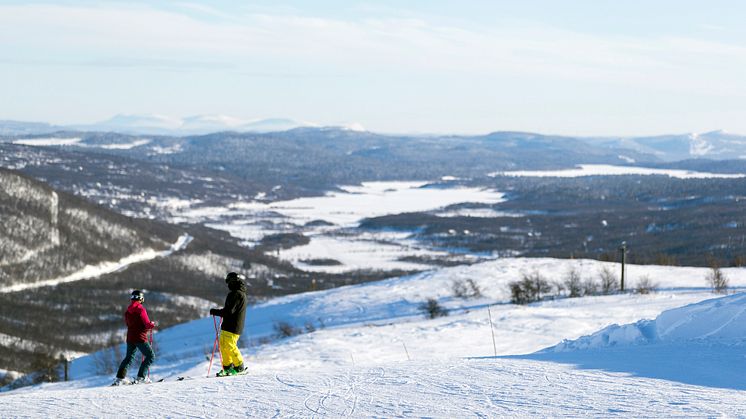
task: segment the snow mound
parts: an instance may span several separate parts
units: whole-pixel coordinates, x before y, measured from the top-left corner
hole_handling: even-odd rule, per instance
[[[593,334],[581,337],[575,340],[564,340],[557,345],[545,349],[539,352],[566,352],[615,346],[641,345],[646,344],[693,341],[704,342],[708,341],[717,342],[728,341],[735,344],[746,344],[746,292],[709,300],[662,312],[655,320],[641,320],[633,324],[621,325],[613,324]]]

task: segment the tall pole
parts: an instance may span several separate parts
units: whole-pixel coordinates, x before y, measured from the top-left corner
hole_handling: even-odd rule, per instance
[[[487,305],[488,311],[490,326],[492,337],[493,344],[494,356],[497,357],[496,345],[494,333],[494,329],[491,314],[490,306],[489,305],[488,306]]]
[[[66,356],[62,355],[61,356],[64,367],[64,380],[66,383],[69,379],[69,361]]]
[[[627,251],[626,241],[623,241],[619,249],[620,250],[622,255],[621,258],[621,281],[620,286],[621,292],[624,292],[625,272],[626,255]]]

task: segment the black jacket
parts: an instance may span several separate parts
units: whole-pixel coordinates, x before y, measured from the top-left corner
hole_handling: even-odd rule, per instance
[[[225,331],[240,335],[243,332],[245,315],[247,306],[246,295],[247,289],[245,283],[239,280],[229,282],[228,286],[230,290],[225,301],[224,308],[210,311],[214,314],[223,318],[221,329]]]

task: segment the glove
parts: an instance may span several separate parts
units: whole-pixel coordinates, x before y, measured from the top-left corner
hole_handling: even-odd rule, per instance
[[[219,316],[220,314],[220,313],[219,309],[213,308],[214,309],[210,309],[210,315],[215,316]]]

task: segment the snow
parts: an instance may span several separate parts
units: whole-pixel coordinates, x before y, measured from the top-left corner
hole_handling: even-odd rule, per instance
[[[701,157],[706,155],[713,151],[715,147],[704,138],[697,133],[693,133],[689,135],[690,145],[690,154],[694,156]]]
[[[357,122],[346,122],[348,123],[344,123],[340,126],[345,130],[347,130],[357,132],[363,132],[367,131],[366,129],[361,123]]]
[[[148,386],[106,387],[113,377],[96,374],[93,356],[82,357],[71,362],[72,381],[21,389],[2,395],[3,417],[94,417],[130,415],[134,406],[145,415],[172,417],[227,417],[352,416],[356,417],[591,416],[660,417],[683,416],[746,416],[744,317],[746,293],[717,298],[703,286],[708,269],[628,265],[630,283],[647,276],[661,284],[658,292],[646,295],[625,294],[546,301],[525,306],[507,304],[507,283],[525,272],[539,271],[550,279],[558,279],[573,266],[586,277],[614,264],[595,261],[511,258],[441,269],[384,281],[277,298],[249,308],[241,349],[251,372],[246,376],[223,379],[205,378],[214,336],[213,319],[205,318],[155,333],[158,357],[150,373],[167,381]],[[280,320],[300,328],[312,323],[316,331],[259,345],[260,339],[271,337]],[[466,300],[453,297],[450,284],[457,279],[473,279],[482,289],[483,297]],[[417,306],[427,298],[435,298],[452,313],[448,316],[427,321]],[[746,287],[746,269],[729,268],[724,270],[734,287]],[[487,308],[491,311],[495,341],[494,347]],[[562,341],[563,351],[548,350]],[[179,376],[190,377],[183,381],[174,381]],[[596,343],[571,345],[567,342]]]
[[[573,341],[567,341],[547,350],[557,352],[620,345],[627,345],[699,340],[731,341],[737,344],[746,340],[746,292],[734,295],[705,301],[677,309],[668,310],[653,320],[641,320],[632,324],[609,326],[600,331]]]
[[[177,153],[182,151],[182,147],[181,144],[176,144],[170,147],[152,146],[151,149],[153,153],[158,154],[172,154]]]
[[[51,137],[49,138],[20,139],[12,142],[13,144],[33,146],[63,146],[74,145],[78,144],[81,140],[81,138],[63,138]]]
[[[149,144],[152,141],[145,139],[141,140],[137,140],[133,142],[129,143],[106,144],[104,145],[95,145],[98,147],[106,149],[127,150],[137,147]]]
[[[396,213],[425,211],[465,202],[498,203],[504,200],[502,193],[483,189],[455,187],[449,188],[428,187],[426,182],[365,182],[358,186],[340,186],[341,192],[332,192],[322,197],[301,198],[287,201],[280,201],[267,204],[254,202],[250,203],[237,203],[231,208],[262,211],[273,211],[292,219],[296,224],[321,219],[340,226],[354,226],[362,219]]]
[[[401,240],[410,234],[409,232],[391,242],[389,232],[364,232],[348,229],[356,226],[365,218],[408,212],[430,211],[447,216],[463,215],[480,216],[500,215],[488,209],[449,211],[442,210],[451,205],[463,203],[495,204],[504,201],[504,194],[493,190],[476,188],[431,186],[428,182],[365,182],[360,185],[339,186],[339,190],[320,197],[302,198],[268,203],[259,201],[238,201],[224,207],[201,206],[196,202],[153,199],[152,204],[168,211],[173,222],[201,222],[210,227],[226,231],[246,245],[257,244],[265,235],[287,232],[299,232],[310,238],[311,242],[307,245],[280,252],[280,257],[291,262],[298,268],[318,272],[340,273],[363,269],[428,269],[429,265],[399,261],[404,256],[441,256],[447,253],[421,249],[411,241]],[[335,266],[313,266],[303,263],[302,259],[334,259],[343,263]],[[306,227],[306,223],[320,220],[334,225],[330,226]]]
[[[514,212],[499,211],[489,208],[459,208],[459,209],[436,212],[433,214],[442,217],[464,217],[487,218],[505,217],[516,218],[524,217],[525,214]]]
[[[124,257],[117,261],[102,262],[96,265],[87,265],[81,269],[67,276],[29,283],[18,284],[2,287],[0,287],[0,293],[16,292],[40,287],[55,286],[64,283],[72,282],[94,278],[125,269],[130,265],[147,261],[161,257],[165,257],[185,248],[192,239],[190,235],[184,234],[178,238],[176,242],[172,244],[168,250],[160,251],[149,249],[130,255]]]
[[[644,175],[658,175],[684,179],[721,178],[741,178],[746,177],[746,174],[723,174],[682,170],[666,169],[658,169],[641,167],[623,166],[584,164],[572,169],[545,171],[516,171],[494,172],[487,175],[494,177],[499,176],[528,177],[571,177],[594,176]]]
[[[277,254],[283,259],[291,261],[294,265],[306,271],[317,272],[342,273],[353,270],[411,270],[422,270],[429,269],[430,265],[398,261],[398,259],[407,256],[421,256],[444,257],[446,253],[421,249],[411,240],[409,246],[400,241],[396,244],[389,244],[368,240],[342,240],[332,237],[312,237],[310,244],[295,247],[281,251]],[[310,265],[301,261],[312,259],[332,259],[342,263],[337,266],[328,266]]]

